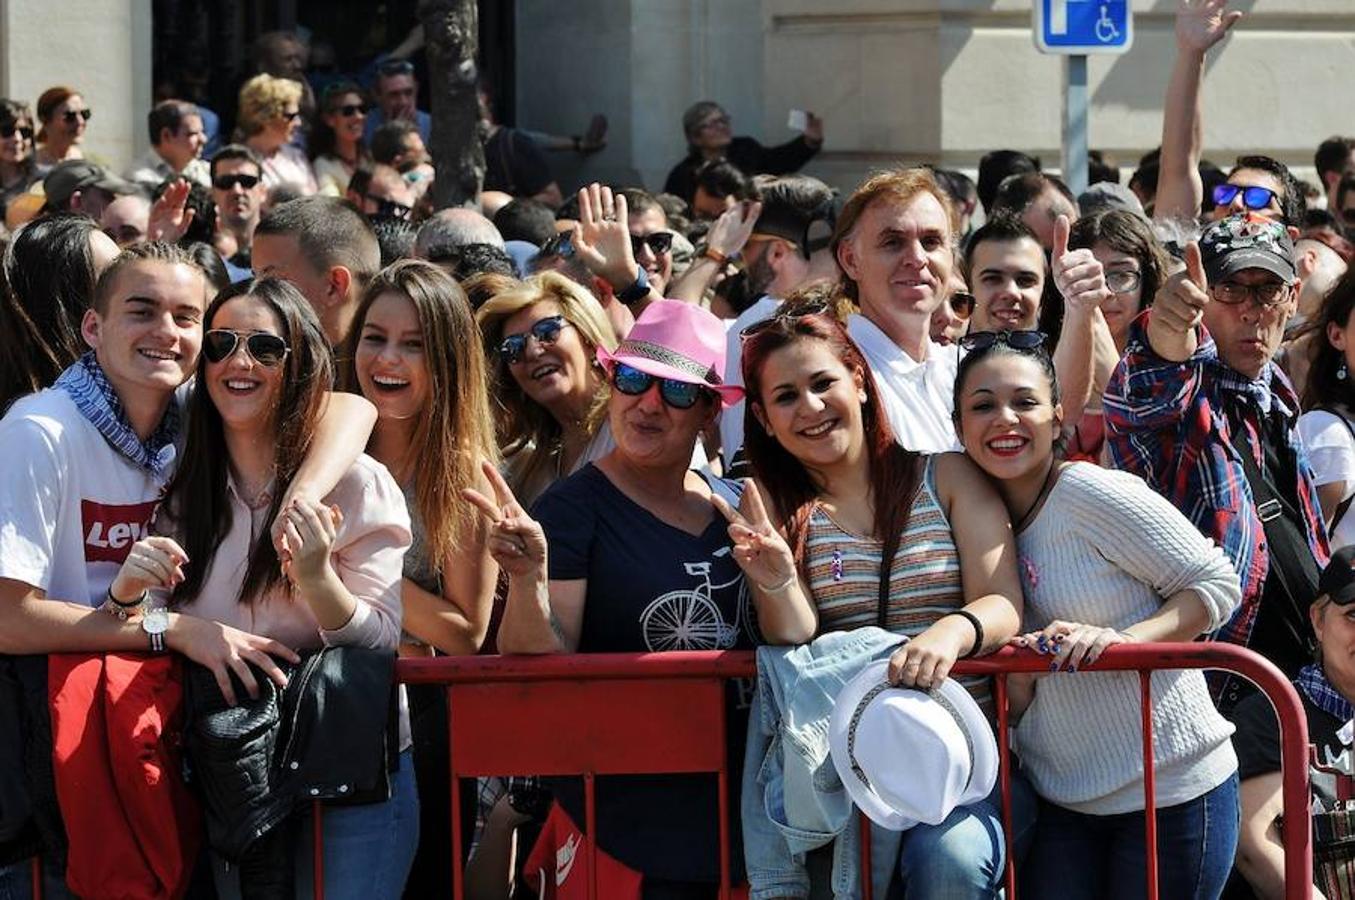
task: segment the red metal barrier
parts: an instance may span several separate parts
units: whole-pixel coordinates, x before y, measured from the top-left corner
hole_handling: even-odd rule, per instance
[[[718,776],[721,898],[729,898],[729,771],[725,752],[725,680],[756,676],[752,652],[685,652],[681,653],[455,657],[401,659],[396,668],[401,682],[445,684],[449,707],[453,882],[457,899],[463,891],[460,779],[473,776],[582,775],[585,783],[586,870],[592,898],[596,898],[595,775],[713,772]],[[1280,721],[1286,900],[1308,898],[1313,882],[1307,767],[1309,757],[1306,718],[1293,686],[1271,663],[1244,648],[1220,643],[1112,645],[1088,671],[1138,671],[1141,682],[1145,794],[1148,898],[1157,900],[1155,789],[1152,756],[1151,670],[1221,669],[1247,677],[1269,696]],[[1006,674],[1048,672],[1047,656],[1008,648],[985,658],[957,662],[953,674],[993,675],[1008,866],[1005,875],[1008,900],[1017,898],[1012,844]],[[324,900],[320,804],[314,804],[315,897]],[[863,885],[870,900],[869,839],[863,842]],[[34,900],[41,899],[41,867],[33,861]]]
[[[450,715],[450,760],[453,811],[459,809],[461,777],[528,774],[585,776],[587,864],[591,897],[595,897],[594,775],[713,772],[719,777],[722,897],[729,897],[728,820],[728,764],[724,757],[724,680],[755,676],[755,661],[751,652],[691,652],[687,653],[461,657],[399,660],[396,676],[404,682],[446,684]],[[1268,695],[1280,718],[1286,899],[1308,898],[1313,881],[1307,777],[1307,728],[1302,706],[1290,682],[1268,661],[1241,647],[1216,642],[1111,646],[1089,671],[1139,671],[1143,706],[1147,847],[1156,848],[1155,789],[1152,763],[1152,713],[1149,672],[1174,669],[1222,669],[1247,677]],[[1004,824],[1008,844],[1007,898],[1016,900],[1010,816],[1010,784],[1005,675],[1014,672],[1048,672],[1048,657],[1008,648],[985,658],[958,662],[953,673],[994,675]],[[455,897],[462,897],[461,819],[453,812],[452,854]],[[1157,898],[1155,849],[1149,849],[1148,898]],[[869,866],[863,879],[869,899]]]

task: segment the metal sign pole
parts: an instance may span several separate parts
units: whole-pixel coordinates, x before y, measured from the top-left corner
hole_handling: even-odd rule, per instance
[[[1064,181],[1076,197],[1087,189],[1088,169],[1088,112],[1089,108],[1087,55],[1067,55],[1064,71],[1065,79],[1064,104],[1062,130],[1062,168]]]

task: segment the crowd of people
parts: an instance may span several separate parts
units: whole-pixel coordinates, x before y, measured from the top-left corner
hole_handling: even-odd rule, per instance
[[[1312,813],[1320,840],[1343,810],[1330,770],[1348,770],[1355,705],[1355,333],[1355,137],[1321,141],[1313,186],[1267,155],[1243,155],[1225,172],[1201,158],[1203,63],[1242,15],[1222,0],[1181,0],[1161,142],[1127,178],[1098,153],[1081,196],[1020,150],[986,153],[976,173],[907,165],[871,175],[844,198],[802,169],[826,139],[818,116],[781,147],[738,135],[718,102],[694,102],[680,124],[689,148],[659,191],[590,183],[567,197],[550,171],[550,153],[595,151],[607,140],[604,116],[571,139],[498,125],[482,92],[485,186],[476,208],[433,209],[428,113],[416,107],[415,38],[348,79],[266,67],[241,85],[232,136],[214,111],[170,97],[148,111],[149,152],[120,175],[82,150],[93,115],[76,88],[54,86],[29,105],[0,99],[0,412],[0,898],[29,896],[39,876],[49,898],[311,896],[311,802],[321,798],[326,897],[448,897],[452,816],[466,822],[466,896],[486,900],[563,891],[586,811],[576,778],[481,778],[463,810],[449,808],[445,695],[393,683],[396,657],[758,649],[758,685],[729,684],[727,753],[742,778],[735,868],[755,899],[843,896],[994,897],[1013,862],[1025,897],[1142,897],[1151,852],[1164,898],[1282,897],[1279,727],[1268,701],[1243,679],[1188,670],[1152,674],[1158,847],[1146,848],[1138,678],[1086,670],[1112,645],[1209,639],[1250,647],[1294,680],[1317,748]],[[596,813],[603,897],[712,898],[719,878],[716,780],[699,775],[599,778]],[[1048,656],[1050,671],[1007,678],[1014,758],[1008,798],[1015,860],[1008,860],[1001,795],[984,754],[998,715],[990,677],[951,677],[954,664],[1010,645]],[[922,708],[964,739],[927,746],[916,772],[944,763],[969,773],[945,803],[874,741]],[[271,33],[260,46],[295,62],[299,39]],[[863,835],[853,802],[875,822]]]

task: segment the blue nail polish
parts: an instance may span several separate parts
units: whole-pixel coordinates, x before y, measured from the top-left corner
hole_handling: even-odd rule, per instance
[[[1049,665],[1050,671],[1058,671],[1058,661],[1052,661]]]
[[[1069,673],[1077,671],[1077,667],[1075,665],[1070,665],[1068,668]]]

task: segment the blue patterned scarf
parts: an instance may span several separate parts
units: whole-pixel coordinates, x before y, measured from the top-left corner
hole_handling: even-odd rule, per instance
[[[1343,723],[1348,722],[1355,718],[1355,705],[1332,687],[1319,664],[1314,663],[1306,666],[1301,670],[1295,684],[1314,705]]]
[[[164,476],[175,455],[174,442],[180,427],[180,414],[176,403],[171,401],[160,423],[147,441],[142,442],[128,421],[121,401],[91,351],[86,353],[59,376],[53,386],[66,392],[83,415],[111,445],[136,465],[158,476]]]

